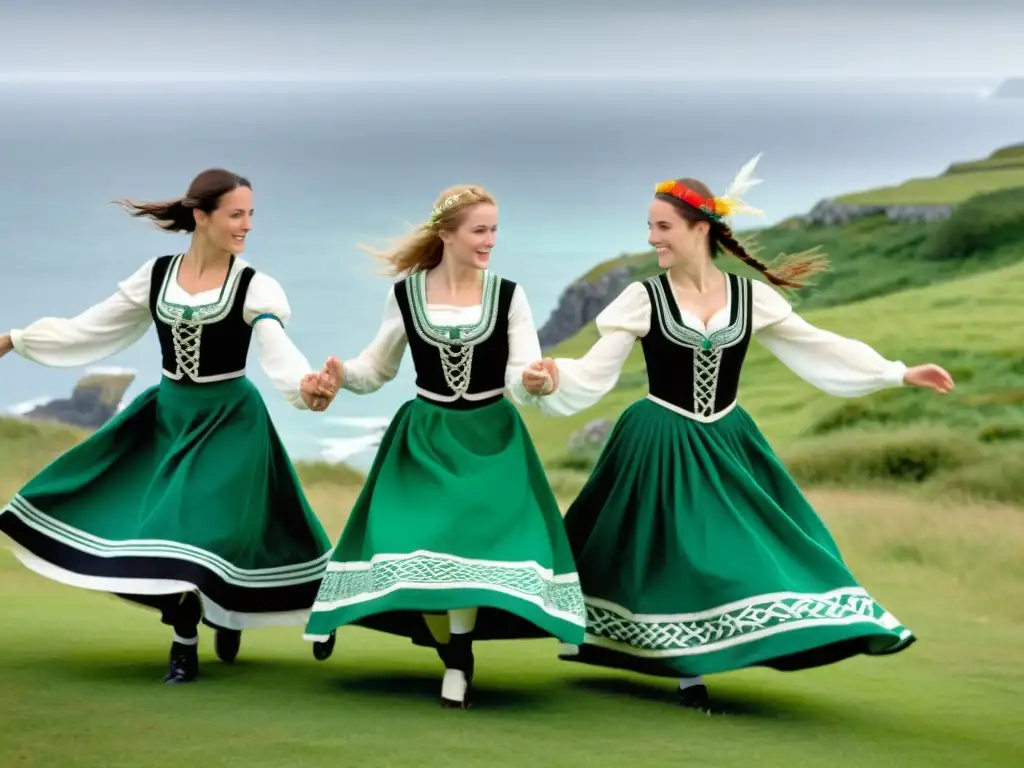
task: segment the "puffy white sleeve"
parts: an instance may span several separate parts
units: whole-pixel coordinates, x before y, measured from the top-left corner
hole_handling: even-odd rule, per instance
[[[522,383],[522,375],[527,366],[541,358],[542,353],[531,309],[523,289],[517,284],[510,306],[508,331],[509,351],[505,377],[506,389],[511,400],[521,405],[534,405],[540,398],[527,392]]]
[[[285,329],[291,318],[291,309],[283,288],[277,280],[258,271],[250,282],[243,309],[243,319],[253,327],[253,335],[256,341],[260,365],[275,387],[291,405],[300,410],[309,410],[300,393],[301,379],[311,371],[309,362],[288,336]]]
[[[813,326],[800,317],[785,298],[767,284],[754,280],[752,284],[752,330],[758,340],[787,367],[803,380],[829,394],[841,397],[859,397],[887,388],[902,386],[907,367],[901,362],[888,360],[866,344]]]
[[[558,387],[553,393],[540,399],[537,404],[541,411],[551,416],[568,416],[581,411],[595,404],[614,387],[637,338],[645,336],[650,329],[651,307],[649,296],[643,284],[636,281],[627,286],[619,296],[597,316],[595,323],[600,337],[587,353],[580,359],[556,358],[559,377]]]
[[[386,298],[382,320],[375,338],[358,356],[343,363],[344,371],[344,381],[343,388],[357,394],[369,394],[378,390],[397,375],[407,344],[405,328],[398,303],[392,286]]]
[[[23,358],[51,367],[73,367],[93,364],[128,348],[140,339],[147,331],[152,321],[149,305],[150,279],[155,258],[147,262],[132,275],[119,283],[117,291],[105,300],[70,318],[45,317],[22,329],[12,329],[10,333],[14,350]]]

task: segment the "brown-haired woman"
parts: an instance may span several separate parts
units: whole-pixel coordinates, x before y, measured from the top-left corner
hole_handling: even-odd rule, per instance
[[[650,394],[627,408],[616,423],[589,479],[564,517],[587,604],[588,626],[584,645],[562,649],[562,659],[681,678],[678,701],[687,706],[706,708],[709,696],[701,675],[760,665],[792,671],[834,662],[856,654],[889,654],[906,648],[915,637],[863,589],[848,570],[833,539],[737,399],[740,372],[751,337],[755,337],[800,377],[832,395],[854,397],[903,384],[948,392],[954,384],[946,372],[933,364],[911,368],[885,359],[866,345],[808,325],[770,285],[797,289],[826,263],[815,251],[797,255],[772,270],[749,254],[734,236],[725,216],[736,211],[752,211],[738,196],[758,181],[749,178],[757,158],[745,166],[721,199],[696,179],[680,179],[659,184],[649,211],[649,239],[664,273],[627,287],[596,319],[601,338],[582,359],[543,360],[532,367],[557,381],[557,391],[540,405],[550,415],[567,415],[587,408],[612,389],[636,339],[641,339]],[[761,273],[760,281],[721,272],[712,259],[724,249]]]
[[[182,199],[144,204],[120,201],[133,215],[152,219],[165,231],[192,233],[187,253],[151,259],[123,282],[111,297],[70,319],[46,318],[0,337],[0,357],[13,349],[27,360],[55,367],[85,366],[132,346],[154,322],[161,350],[163,377],[87,440],[61,456],[28,482],[0,514],[0,529],[13,540],[16,554],[29,569],[62,583],[110,593],[161,611],[163,622],[174,627],[167,683],[191,682],[198,676],[198,626],[201,620],[216,629],[216,652],[226,662],[236,658],[243,628],[304,624],[329,555],[330,541],[309,506],[260,396],[244,371],[251,338],[255,338],[262,367],[279,391],[298,409],[324,410],[332,397],[329,382],[313,371],[285,333],[291,310],[280,284],[239,258],[253,223],[252,190],[247,179],[223,169],[200,172]],[[318,656],[328,656],[333,637],[314,650]]]
[[[553,636],[571,644],[583,641],[583,601],[557,503],[519,413],[504,393],[520,404],[534,402],[547,393],[550,382],[536,375],[524,386],[522,370],[541,353],[527,298],[521,287],[488,271],[497,231],[497,209],[492,197],[478,186],[464,186],[446,190],[437,201],[431,219],[385,257],[400,280],[388,291],[382,323],[374,341],[356,358],[334,365],[335,383],[356,394],[372,393],[395,376],[407,345],[411,350],[418,396],[400,407],[384,436],[366,482],[328,566],[306,630],[307,639],[325,641],[338,626],[355,624],[411,638],[414,643],[436,647],[446,669],[440,692],[443,706],[468,707],[474,667],[472,644],[476,640]]]

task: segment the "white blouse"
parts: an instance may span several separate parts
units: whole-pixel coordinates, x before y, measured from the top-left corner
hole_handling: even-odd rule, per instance
[[[11,337],[15,351],[24,358],[50,367],[75,367],[89,365],[111,356],[131,346],[144,335],[152,323],[149,301],[151,273],[156,260],[152,259],[119,284],[116,293],[72,318],[43,318],[22,329],[11,330]],[[302,378],[311,371],[308,361],[283,330],[291,318],[290,306],[281,284],[267,275],[256,271],[246,295],[243,311],[244,320],[250,325],[258,315],[271,314],[282,322],[257,322],[253,327],[261,367],[288,402],[301,411],[307,409],[299,390]],[[167,299],[179,305],[197,306],[215,302],[220,294],[220,287],[194,295],[187,294],[174,278],[168,281]],[[235,258],[233,270],[239,271],[248,265],[244,260]]]
[[[842,397],[859,397],[885,388],[901,386],[907,367],[902,363],[887,360],[866,344],[812,326],[795,313],[790,303],[769,285],[753,279],[752,284],[752,335],[800,378],[827,393]],[[651,325],[651,305],[648,293],[641,282],[633,282],[595,320],[601,337],[581,359],[556,358],[559,375],[558,389],[538,402],[541,411],[554,416],[568,416],[592,406],[614,387],[636,339],[647,335]],[[727,305],[713,315],[706,326],[691,313],[679,306],[680,313],[687,326],[708,334],[729,325],[730,309]]]
[[[396,376],[408,342],[401,312],[392,286],[387,294],[382,320],[375,338],[358,356],[344,362],[344,389],[359,394],[373,393]],[[509,351],[505,374],[506,393],[513,401],[522,405],[534,404],[539,398],[528,393],[522,385],[522,374],[526,367],[541,358],[541,349],[531,310],[523,289],[517,284],[510,304],[508,329]],[[439,326],[474,325],[481,321],[482,305],[458,306],[439,304],[427,304],[427,313],[431,324]]]

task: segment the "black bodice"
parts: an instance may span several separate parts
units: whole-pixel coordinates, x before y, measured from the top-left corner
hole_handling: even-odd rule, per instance
[[[175,304],[165,299],[170,282],[174,280],[181,255],[159,257],[153,266],[149,302],[160,345],[164,376],[184,383],[208,383],[244,375],[253,328],[245,320],[243,314],[246,295],[255,272],[252,267],[236,268],[233,257],[228,272],[228,276],[217,300],[210,304],[193,307]]]
[[[485,272],[481,316],[477,324],[464,326],[437,326],[430,323],[427,309],[424,272],[418,272],[395,284],[395,295],[403,320],[416,374],[416,384],[421,396],[443,405],[463,409],[474,408],[494,402],[502,397],[505,386],[505,375],[509,353],[509,313],[516,283]]]
[[[643,282],[652,306],[650,330],[641,341],[646,363],[651,395],[699,418],[710,418],[729,407],[735,402],[738,392],[740,376],[750,339],[752,307],[750,279],[727,274],[729,293],[729,322],[726,327],[706,335],[684,324],[666,274],[662,273]]]

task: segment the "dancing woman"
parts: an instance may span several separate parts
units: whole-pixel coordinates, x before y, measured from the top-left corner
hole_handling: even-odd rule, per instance
[[[755,337],[801,378],[835,396],[854,397],[903,384],[948,392],[954,384],[946,371],[931,364],[911,368],[885,359],[865,344],[810,326],[771,285],[795,290],[826,263],[815,253],[801,254],[772,270],[750,255],[735,238],[725,216],[736,211],[753,211],[738,196],[759,180],[749,179],[757,158],[744,168],[724,197],[716,199],[706,185],[689,177],[659,184],[649,210],[649,239],[664,273],[630,285],[596,318],[600,338],[582,359],[539,360],[530,370],[550,376],[557,390],[539,404],[546,413],[565,416],[587,408],[612,389],[636,339],[642,342],[650,395],[626,408],[615,425],[589,479],[564,518],[583,587],[588,618],[585,644],[562,649],[563,659],[680,678],[680,703],[701,708],[709,701],[702,675],[760,665],[791,671],[833,662],[857,654],[890,654],[908,647],[914,635],[862,588],[848,570],[832,537],[737,399],[741,369],[751,339]],[[722,273],[713,259],[725,249],[761,273],[763,281]]]
[[[385,433],[366,482],[328,566],[306,630],[308,639],[324,641],[339,625],[354,624],[411,638],[417,644],[436,647],[446,667],[441,689],[442,706],[465,708],[471,704],[474,640],[552,636],[570,644],[582,642],[584,621],[582,597],[557,503],[518,411],[506,396],[521,404],[535,402],[551,387],[545,373],[522,377],[526,365],[541,353],[528,302],[522,287],[488,270],[497,230],[497,209],[491,196],[478,186],[451,188],[438,199],[431,219],[386,257],[401,279],[388,291],[382,323],[374,341],[356,358],[333,364],[334,383],[355,394],[370,394],[395,377],[407,345],[416,371],[417,396],[401,406]]]
[[[253,224],[252,191],[249,181],[228,171],[213,168],[197,175],[184,198],[168,202],[122,204],[135,216],[151,218],[166,231],[192,233],[187,253],[151,259],[122,283],[111,297],[70,319],[46,318],[0,337],[0,357],[12,350],[29,361],[56,367],[83,366],[110,356],[137,342],[154,322],[161,350],[162,378],[89,438],[55,460],[27,483],[0,514],[0,529],[11,539],[16,556],[32,571],[65,584],[109,593],[158,610],[174,632],[166,683],[186,683],[198,678],[198,626],[201,620],[216,629],[216,652],[225,661],[233,661],[239,649],[241,630],[252,627],[304,624],[329,556],[330,541],[309,506],[260,395],[245,374],[251,338],[257,342],[261,365],[278,390],[298,409],[324,410],[332,397],[329,382],[314,371],[285,333],[291,310],[280,284],[239,258]],[[327,656],[334,637],[328,637],[314,653]]]

